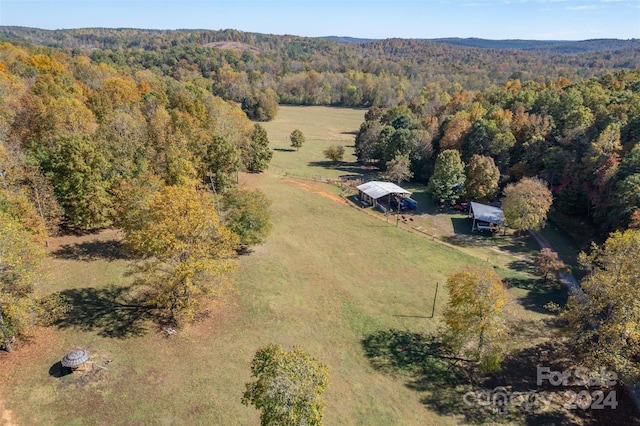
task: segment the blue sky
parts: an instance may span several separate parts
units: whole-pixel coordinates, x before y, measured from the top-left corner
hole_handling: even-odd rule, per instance
[[[640,38],[640,0],[395,0],[166,0],[0,0],[0,25],[15,25],[50,29],[95,27],[165,29],[210,29],[215,30],[231,28],[251,32],[308,36],[323,36],[332,35],[368,38],[414,38],[471,37],[501,39],[581,40],[595,38]]]

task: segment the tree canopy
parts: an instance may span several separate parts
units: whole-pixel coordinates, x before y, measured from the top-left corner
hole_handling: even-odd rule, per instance
[[[502,208],[509,226],[520,231],[532,229],[538,230],[543,227],[549,210],[553,200],[551,191],[547,187],[544,182],[538,179],[525,178],[517,183],[508,185],[503,191]]]
[[[228,286],[226,277],[235,267],[234,257],[239,246],[239,237],[222,224],[216,211],[215,202],[212,195],[189,186],[162,186],[153,191],[147,185],[143,191],[129,190],[130,197],[123,202],[126,214],[121,222],[127,245],[134,254],[142,256],[144,260],[139,266],[137,284],[145,289],[150,304],[169,311],[175,318],[193,319],[202,309],[207,298],[223,295]],[[134,198],[141,193],[147,194],[141,199]]]
[[[290,136],[291,146],[296,148],[296,150],[300,150],[298,149],[303,145],[305,141],[305,137],[303,133],[298,129],[294,129],[291,133]]]
[[[640,377],[640,305],[637,295],[637,290],[640,283],[640,230],[628,230],[624,232],[615,231],[601,246],[593,244],[590,254],[582,253],[580,257],[581,263],[589,273],[580,283],[581,291],[571,292],[563,317],[567,321],[573,337],[579,360],[592,369],[604,367],[616,372],[623,383],[635,383]]]
[[[236,188],[225,193],[222,199],[224,221],[227,227],[240,238],[240,242],[244,247],[264,243],[271,229],[271,213],[269,209],[271,202],[260,190],[249,190]]]
[[[550,273],[555,277],[562,272],[567,272],[568,268],[564,262],[559,258],[558,253],[548,248],[542,248],[537,256],[534,257],[534,264],[539,273],[543,276],[545,283],[548,279]]]
[[[331,160],[334,164],[343,159],[344,155],[344,147],[341,145],[331,145],[331,146],[323,150],[323,154],[327,159]]]
[[[261,410],[261,425],[266,426],[279,425],[283,426],[298,425],[321,425],[325,403],[322,395],[328,385],[328,368],[300,347],[295,347],[290,351],[284,351],[279,345],[271,344],[258,350],[251,364],[251,372],[255,381],[246,384],[246,389],[241,402],[246,405],[253,404],[257,410]]]
[[[474,154],[466,165],[465,172],[466,179],[465,182],[465,197],[469,200],[485,203],[493,199],[497,192],[499,187],[500,172],[493,159],[490,157]]]
[[[475,267],[467,267],[448,276],[447,285],[450,300],[443,315],[445,340],[451,345],[454,350],[480,362],[481,368],[487,371],[497,371],[505,355],[509,331],[509,313],[508,308],[512,299],[499,276],[493,271],[485,268]]]
[[[413,177],[413,173],[410,169],[410,160],[408,155],[398,154],[386,164],[385,178],[391,181],[395,182],[399,185],[402,181],[409,180]]]
[[[466,178],[464,172],[464,164],[461,159],[459,151],[450,149],[442,152],[436,159],[434,171],[429,181],[427,189],[438,203],[443,204],[453,205],[463,193]]]
[[[38,301],[33,293],[40,283],[39,266],[43,260],[45,255],[43,247],[34,241],[34,236],[7,214],[0,210],[0,344],[9,352],[12,348],[11,343],[14,338],[21,335],[28,335],[37,321],[38,313]]]
[[[260,125],[256,123],[254,129],[249,146],[249,148],[245,154],[246,158],[244,161],[247,171],[254,173],[262,172],[267,169],[270,161],[273,155],[273,151],[269,147],[269,141],[266,130]]]

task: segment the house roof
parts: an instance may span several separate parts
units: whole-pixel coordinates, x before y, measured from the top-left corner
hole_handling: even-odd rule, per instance
[[[475,202],[471,202],[470,205],[472,215],[475,219],[499,225],[506,226],[506,220],[502,209],[495,207]]]
[[[358,186],[356,188],[374,199],[378,199],[389,194],[410,194],[412,193],[402,188],[397,185],[390,182],[371,181]]]

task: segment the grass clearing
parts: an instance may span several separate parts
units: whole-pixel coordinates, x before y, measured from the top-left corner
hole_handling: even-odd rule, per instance
[[[340,140],[348,148],[365,111],[311,107],[281,107],[278,120],[264,125],[276,150],[269,173],[239,176],[242,185],[263,190],[272,200],[274,228],[267,242],[241,258],[233,281],[238,292],[221,301],[211,315],[169,337],[154,323],[112,304],[112,310],[123,314],[82,315],[78,321],[45,330],[11,356],[0,354],[0,393],[12,417],[18,424],[53,425],[208,424],[243,425],[260,423],[257,410],[239,404],[246,383],[250,378],[249,364],[257,348],[272,342],[288,347],[300,345],[330,367],[330,384],[327,390],[326,424],[402,425],[454,425],[467,421],[489,423],[502,420],[465,405],[460,397],[467,388],[429,352],[429,342],[420,339],[437,330],[438,316],[447,301],[444,283],[449,273],[468,264],[492,264],[512,285],[512,291],[522,301],[517,310],[526,321],[523,330],[529,340],[521,346],[535,346],[551,316],[541,308],[545,298],[556,296],[535,286],[537,280],[519,259],[488,247],[457,245],[386,223],[384,216],[367,214],[321,193],[339,195],[339,187],[304,180],[305,188],[282,180],[282,172],[336,177],[358,167],[351,160],[331,169],[318,164],[322,149]],[[109,230],[96,234],[55,240],[48,270],[51,278],[45,292],[74,290],[85,298],[88,312],[118,298],[107,290],[127,285],[129,261],[119,252],[119,234]],[[68,350],[86,346],[101,372],[84,381],[73,375],[55,377],[55,365]],[[430,220],[443,233],[455,234],[450,214],[423,212],[425,224]],[[307,136],[307,143],[297,152],[288,150],[288,134],[297,127]],[[436,283],[440,283],[436,301],[435,317],[431,319]],[[112,331],[134,327],[138,332],[120,335]],[[526,416],[503,419],[520,425]],[[397,354],[414,354],[399,365]]]

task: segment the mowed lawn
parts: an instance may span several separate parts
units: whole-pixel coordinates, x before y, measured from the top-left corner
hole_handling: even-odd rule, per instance
[[[425,333],[437,331],[439,315],[446,305],[446,275],[471,263],[486,264],[482,257],[395,226],[317,192],[339,194],[339,188],[309,181],[306,189],[281,178],[284,172],[335,177],[355,167],[352,142],[365,111],[312,107],[281,107],[277,120],[265,124],[275,151],[272,170],[259,175],[240,175],[240,185],[263,190],[273,202],[273,230],[266,243],[240,258],[238,269],[232,279],[236,291],[221,302],[208,318],[184,327],[170,337],[133,308],[115,304],[117,289],[129,283],[129,261],[119,254],[116,231],[55,240],[50,250],[48,292],[65,291],[87,306],[78,317],[48,329],[13,354],[0,357],[0,415],[24,425],[128,425],[132,424],[223,425],[259,425],[259,412],[240,403],[245,383],[250,380],[249,364],[256,350],[269,343],[303,347],[329,366],[330,384],[326,392],[325,424],[434,425],[460,424],[461,415],[441,415],[436,405],[421,402],[434,397],[427,391],[415,391],[406,377],[385,374],[373,368],[363,348],[363,340],[382,331]],[[56,364],[69,349],[88,347],[99,370],[93,375],[56,377]],[[339,143],[347,146],[346,163],[333,168],[323,164],[322,148]],[[308,140],[298,152],[288,150],[288,135],[295,127],[303,131]],[[507,258],[496,269],[524,281],[530,277],[527,271],[507,269]],[[547,316],[539,308],[526,311],[533,322]],[[439,286],[435,318],[431,318],[436,282]]]

